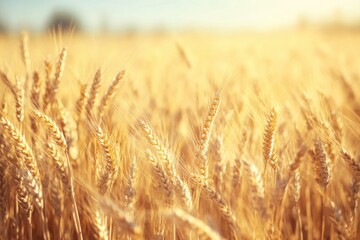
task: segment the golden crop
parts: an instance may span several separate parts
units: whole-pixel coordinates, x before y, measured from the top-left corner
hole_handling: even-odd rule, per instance
[[[357,239],[360,235],[360,217],[358,203],[360,184],[359,138],[360,96],[359,88],[360,74],[360,34],[356,32],[345,32],[339,35],[309,31],[268,33],[218,34],[185,33],[175,36],[168,34],[144,34],[124,36],[67,34],[43,35],[0,36],[0,239]]]

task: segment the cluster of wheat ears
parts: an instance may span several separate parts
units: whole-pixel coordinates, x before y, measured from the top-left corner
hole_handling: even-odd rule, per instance
[[[268,103],[257,90],[260,86],[254,86],[254,93],[238,97],[256,98],[257,106],[245,106],[227,98],[227,89],[214,90],[209,106],[200,110],[177,107],[186,102],[186,92],[180,103],[171,103],[172,98],[150,101],[149,108],[143,115],[129,117],[130,121],[124,121],[124,112],[113,104],[119,88],[127,88],[125,70],[120,71],[108,86],[103,85],[103,71],[90,69],[94,76],[92,82],[82,84],[77,95],[60,93],[69,89],[62,81],[67,67],[68,48],[62,49],[55,61],[45,60],[42,70],[31,69],[31,58],[26,33],[20,36],[20,51],[25,71],[15,73],[16,77],[11,77],[11,68],[0,70],[1,101],[0,112],[0,239],[358,239],[360,235],[358,204],[360,181],[360,161],[355,157],[359,136],[359,96],[352,88],[352,78],[336,68],[331,73],[341,90],[346,106],[337,106],[336,97],[320,91],[310,96],[298,89],[292,106]],[[178,56],[188,69],[193,65],[182,46],[177,44]],[[190,120],[196,117],[205,120],[200,124],[193,123],[193,135],[184,125],[189,124],[184,115]],[[157,107],[161,101],[169,101],[171,108],[163,110]],[[162,121],[169,127],[163,135],[161,127]],[[166,141],[166,135],[179,140]],[[346,109],[349,114],[345,118],[342,109]],[[159,85],[159,91],[167,91]],[[133,96],[139,94],[132,90]]]

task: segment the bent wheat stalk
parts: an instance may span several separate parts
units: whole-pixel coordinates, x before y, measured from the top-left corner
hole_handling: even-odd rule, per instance
[[[44,125],[51,133],[51,136],[64,153],[66,157],[66,163],[60,158],[57,152],[55,147],[52,143],[48,143],[48,148],[54,163],[57,169],[60,174],[62,181],[69,191],[71,196],[73,207],[73,215],[75,226],[79,239],[82,239],[82,233],[79,215],[75,195],[75,191],[74,187],[71,167],[67,151],[67,144],[64,136],[62,132],[61,132],[56,124],[51,118],[40,112],[35,110],[34,113],[35,115]]]
[[[49,152],[52,158],[54,164],[61,179],[67,190],[70,194],[70,197],[72,201],[73,213],[73,218],[78,237],[78,238],[82,240],[83,239],[82,232],[78,209],[75,196],[75,191],[70,163],[69,158],[67,152],[66,153],[65,151],[66,158],[66,162],[62,159],[55,146],[51,142],[47,144]],[[65,150],[66,151],[66,147]]]

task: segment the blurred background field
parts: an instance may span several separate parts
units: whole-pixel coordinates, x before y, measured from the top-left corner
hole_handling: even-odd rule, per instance
[[[68,50],[67,66],[64,72],[64,87],[68,83],[75,87],[68,89],[62,89],[67,93],[78,94],[80,83],[89,82],[95,73],[93,69],[102,68],[105,83],[112,81],[112,77],[121,69],[126,69],[128,82],[131,88],[120,89],[120,91],[136,91],[140,100],[152,96],[173,97],[180,100],[184,90],[192,101],[184,101],[182,105],[190,105],[194,102],[197,95],[207,93],[213,88],[225,88],[229,99],[234,99],[239,92],[251,89],[251,85],[261,85],[261,90],[266,91],[272,88],[277,89],[277,94],[268,91],[268,97],[280,102],[285,98],[290,98],[295,91],[304,90],[314,90],[318,89],[336,91],[336,83],[332,69],[339,69],[347,72],[354,81],[358,81],[360,74],[359,48],[360,32],[354,31],[344,31],[340,34],[315,30],[283,30],[267,32],[223,33],[197,32],[163,33],[111,34],[90,35],[86,33],[63,32],[42,34],[30,34],[29,45],[31,57],[31,68],[35,70],[42,70],[45,59],[56,60],[62,47],[66,46]],[[20,60],[18,35],[2,35],[0,39],[0,66],[14,78],[19,71],[24,71],[23,64]],[[160,85],[166,87],[167,91],[161,91],[155,88]],[[135,101],[139,103],[136,99],[129,98],[125,101]],[[159,104],[166,104],[159,97]],[[143,84],[150,84],[145,89]],[[289,91],[289,85],[294,89]]]

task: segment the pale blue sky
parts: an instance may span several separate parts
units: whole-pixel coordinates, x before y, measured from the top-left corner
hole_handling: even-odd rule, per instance
[[[144,29],[150,29],[161,27],[172,29],[196,28],[217,29],[226,29],[249,28],[265,29],[290,25],[296,22],[301,15],[317,21],[330,18],[336,9],[340,9],[346,20],[360,19],[360,0],[304,0],[300,1],[290,0],[203,0],[150,0],[146,1],[132,0],[55,0],[51,1],[37,0],[0,0],[0,20],[5,21],[10,29],[18,29],[29,27],[36,29],[42,29],[53,12],[59,9],[68,10],[77,15],[85,29],[96,30],[105,24],[111,29],[120,29],[129,26],[134,26]]]

